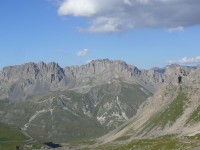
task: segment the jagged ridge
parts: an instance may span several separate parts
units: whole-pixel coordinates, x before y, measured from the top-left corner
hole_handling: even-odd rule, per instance
[[[41,93],[49,91],[53,91],[71,89],[77,90],[79,92],[83,92],[87,89],[93,86],[100,85],[112,81],[112,79],[119,79],[124,82],[129,82],[136,83],[141,85],[153,93],[159,86],[165,82],[165,77],[161,74],[156,71],[152,70],[139,70],[136,66],[129,65],[122,61],[113,61],[107,59],[103,60],[98,60],[92,61],[86,65],[61,68],[58,64],[53,62],[48,64],[43,63],[45,62],[33,63],[28,63],[23,65],[8,67],[3,68],[0,72],[0,99],[9,98],[13,100],[17,100],[24,99],[29,95],[37,93]]]

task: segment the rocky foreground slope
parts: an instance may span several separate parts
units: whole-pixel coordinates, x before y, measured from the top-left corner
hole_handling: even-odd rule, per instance
[[[153,96],[148,98],[140,107],[137,112],[137,114],[124,124],[118,128],[102,137],[98,139],[100,146],[96,147],[96,149],[116,149],[120,150],[123,149],[146,149],[150,150],[157,149],[168,149],[166,150],[177,149],[183,150],[200,149],[200,143],[199,141],[200,137],[200,72],[200,67],[193,68],[177,66],[167,66],[164,74],[168,76],[168,82],[166,82],[155,92]]]

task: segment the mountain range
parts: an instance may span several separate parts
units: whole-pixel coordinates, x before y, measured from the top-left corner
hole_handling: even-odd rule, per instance
[[[87,64],[80,66],[74,66],[62,68],[55,62],[47,64],[43,62],[35,63],[31,63],[3,68],[0,72],[0,122],[9,125],[14,125],[38,141],[64,143],[81,140],[95,139],[98,144],[94,144],[91,148],[99,149],[97,145],[115,145],[121,143],[121,145],[128,143],[137,139],[146,139],[160,137],[168,135],[190,136],[194,136],[200,133],[199,117],[200,107],[199,91],[200,85],[200,67],[191,67],[175,65],[170,65],[163,68],[153,68],[148,70],[140,69],[132,65],[129,65],[125,62],[118,60],[114,61],[106,59],[101,60],[94,60]]]

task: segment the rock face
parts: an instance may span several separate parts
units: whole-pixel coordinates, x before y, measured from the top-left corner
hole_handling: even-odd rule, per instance
[[[38,93],[43,93],[49,91],[67,90],[70,89],[76,90],[81,93],[90,88],[94,86],[99,85],[110,82],[114,79],[120,80],[124,82],[129,82],[136,83],[143,86],[147,89],[152,93],[165,81],[164,75],[153,70],[139,70],[137,67],[129,65],[122,61],[111,61],[106,59],[104,60],[99,60],[93,61],[85,65],[81,66],[76,66],[61,68],[58,64],[54,63],[45,64],[44,62],[34,63],[28,63],[23,65],[10,67],[5,67],[0,73],[0,98],[2,99],[9,98],[15,101],[18,100],[24,100],[27,96],[32,95]]]

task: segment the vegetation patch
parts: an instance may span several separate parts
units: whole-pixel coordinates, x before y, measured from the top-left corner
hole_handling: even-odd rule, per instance
[[[2,123],[0,123],[0,150],[15,150],[16,148],[16,146],[23,146],[26,142],[26,140],[28,140],[26,136],[22,134],[18,128],[12,127]]]
[[[129,139],[131,137],[129,136],[123,136],[118,138],[114,141],[125,141]]]
[[[198,146],[199,141],[194,141],[186,139],[180,139],[178,138],[174,135],[167,135],[165,136],[159,137],[151,139],[144,139],[134,140],[131,142],[127,144],[118,145],[113,143],[112,145],[110,144],[100,146],[97,148],[95,149],[100,150],[105,150],[103,149],[110,150],[190,150],[190,149]]]
[[[200,121],[200,106],[198,106],[196,110],[192,113],[186,122],[186,124],[192,123],[196,123]]]
[[[176,121],[183,113],[186,108],[186,104],[188,101],[187,94],[183,92],[182,88],[180,86],[180,91],[178,95],[171,103],[166,109],[159,113],[158,113],[151,118],[145,126],[142,131],[142,134],[144,132],[148,133],[150,131],[155,127],[161,127],[162,129],[167,125],[173,125]],[[140,135],[141,133],[141,132],[139,133]]]
[[[80,141],[75,141],[68,143],[70,146],[79,146],[88,145],[92,145],[96,143],[96,141],[94,140],[84,140]]]

